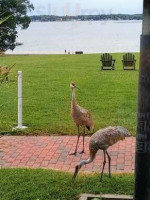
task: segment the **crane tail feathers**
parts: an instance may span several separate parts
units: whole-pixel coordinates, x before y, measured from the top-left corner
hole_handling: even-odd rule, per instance
[[[88,126],[85,127],[90,131],[92,129]]]

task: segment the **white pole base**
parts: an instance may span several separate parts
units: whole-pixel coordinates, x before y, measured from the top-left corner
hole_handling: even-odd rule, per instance
[[[14,126],[12,130],[23,130],[29,128],[25,126],[20,127],[18,126],[15,127]]]

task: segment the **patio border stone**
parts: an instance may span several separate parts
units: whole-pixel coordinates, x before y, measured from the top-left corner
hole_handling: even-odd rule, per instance
[[[101,195],[102,200],[133,200],[133,196],[127,195],[121,195],[107,194],[103,194],[105,195]],[[88,194],[82,194],[79,200],[91,200],[88,198],[100,198],[100,195]]]

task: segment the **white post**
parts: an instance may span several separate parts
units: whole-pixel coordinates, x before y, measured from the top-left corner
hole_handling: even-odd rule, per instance
[[[22,129],[22,71],[18,71],[18,128],[21,129]]]
[[[28,127],[22,125],[22,71],[18,71],[18,126],[13,128],[13,130],[18,129],[24,129]]]

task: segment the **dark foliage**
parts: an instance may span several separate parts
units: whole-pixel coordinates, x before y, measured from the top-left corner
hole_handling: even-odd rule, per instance
[[[29,0],[0,0],[0,12],[1,14],[0,19],[12,15],[11,17],[0,26],[0,51],[4,52],[9,49],[13,50],[14,49],[16,45],[17,31],[17,27],[22,27],[20,28],[24,29],[28,28],[31,21],[30,17],[27,16],[27,12],[33,10],[34,8],[32,3],[31,5]]]

